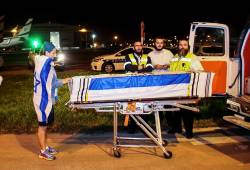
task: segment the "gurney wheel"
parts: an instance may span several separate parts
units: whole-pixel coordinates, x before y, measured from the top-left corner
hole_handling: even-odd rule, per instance
[[[164,157],[167,159],[170,159],[172,156],[172,152],[171,151],[167,151],[167,155],[166,153],[164,153]]]
[[[116,158],[120,158],[121,156],[121,154],[118,150],[114,150],[113,153]]]

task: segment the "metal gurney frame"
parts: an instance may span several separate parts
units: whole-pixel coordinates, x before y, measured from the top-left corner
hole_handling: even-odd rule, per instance
[[[197,104],[200,98],[172,98],[174,99],[168,98],[162,98],[160,99],[133,100],[129,101],[108,101],[81,103],[68,103],[69,107],[73,109],[94,109],[98,112],[113,112],[113,152],[114,156],[119,158],[121,156],[120,147],[159,147],[163,152],[163,156],[169,160],[172,156],[172,152],[166,150],[165,146],[166,142],[162,138],[160,120],[159,115],[159,111],[176,111],[180,110],[180,108],[194,111],[195,112],[199,112],[198,108],[185,105],[186,104]],[[122,137],[118,136],[118,111],[122,114],[129,114],[139,127],[146,133],[149,138],[142,138]],[[124,145],[120,144],[120,140],[149,140],[153,141],[155,145]],[[150,114],[154,112],[156,130],[150,127],[148,123],[143,120],[140,115],[145,114]],[[128,113],[125,108],[129,102],[136,102],[143,107],[140,113],[138,112],[134,112]],[[147,111],[143,110],[146,105]],[[171,106],[170,108],[167,106]]]

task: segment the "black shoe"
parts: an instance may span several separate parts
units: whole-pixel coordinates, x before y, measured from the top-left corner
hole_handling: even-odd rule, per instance
[[[186,133],[185,136],[187,139],[192,139],[193,137],[193,133]]]

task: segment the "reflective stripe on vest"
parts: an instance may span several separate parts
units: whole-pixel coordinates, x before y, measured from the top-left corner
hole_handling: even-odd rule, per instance
[[[175,55],[175,57],[171,59],[170,66],[170,71],[190,71],[191,69],[191,63],[193,56],[193,54],[192,53],[188,53],[185,57],[179,57],[177,53],[177,55]]]
[[[172,63],[174,61],[180,61],[187,62],[191,62],[192,59],[190,58],[183,57],[180,59],[176,57],[175,56],[172,60],[171,58]]]
[[[139,65],[143,65],[146,66],[147,62],[147,55],[145,54],[143,54],[140,59],[140,61]],[[132,63],[132,65],[138,65],[135,58],[134,54],[130,54],[128,55]]]

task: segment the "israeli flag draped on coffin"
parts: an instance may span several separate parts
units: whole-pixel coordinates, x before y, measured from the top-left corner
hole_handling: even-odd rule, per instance
[[[79,76],[73,77],[71,83],[71,87],[70,102],[73,103],[109,101],[151,99],[163,98],[182,97],[207,97],[211,96],[212,90],[212,84],[214,73],[202,72],[197,72],[195,73],[176,73],[154,74],[144,74],[130,75],[126,74],[120,75],[108,75],[86,76]]]

